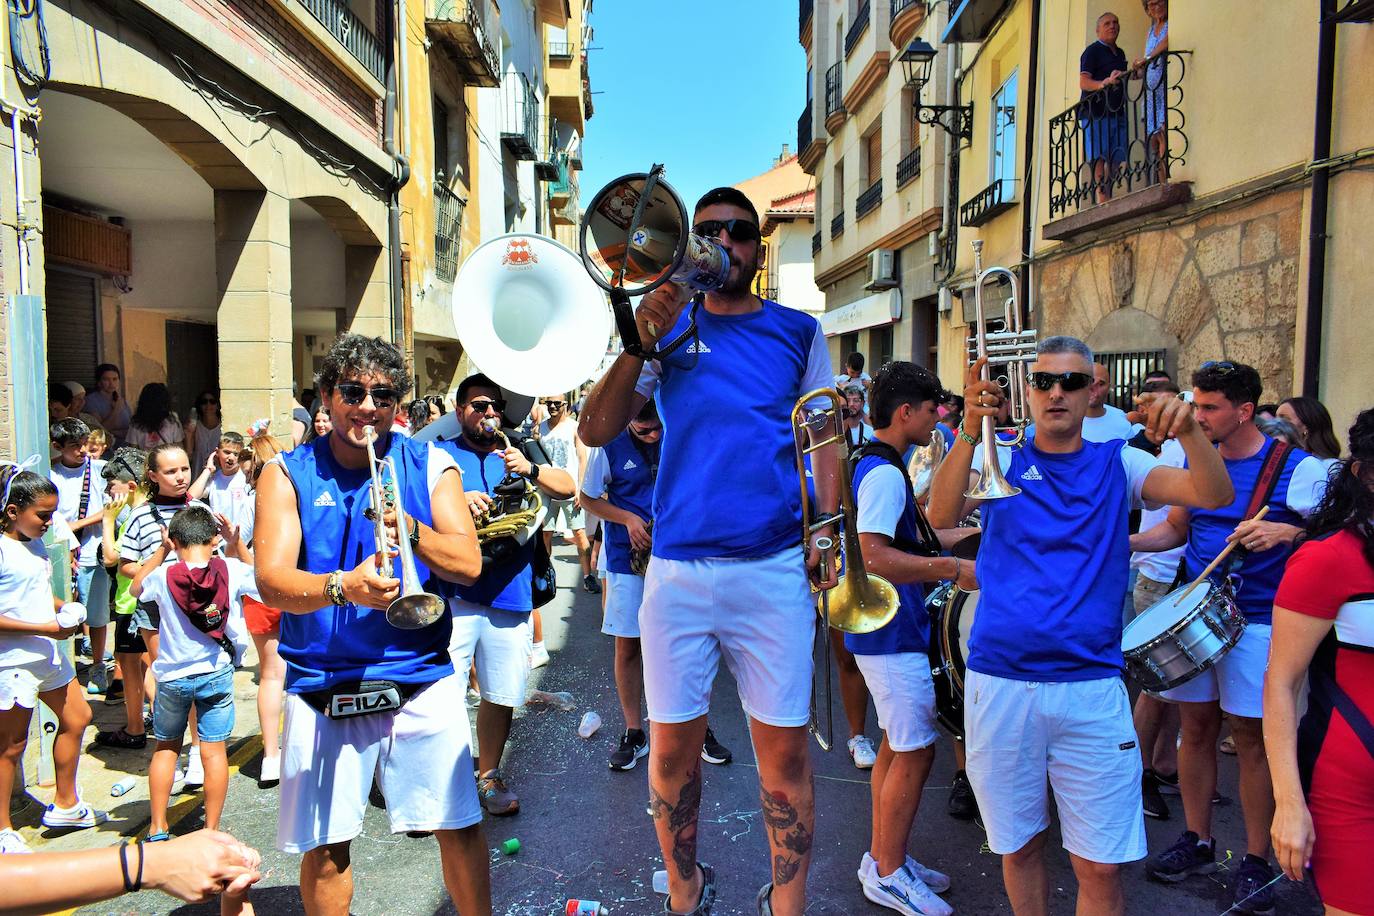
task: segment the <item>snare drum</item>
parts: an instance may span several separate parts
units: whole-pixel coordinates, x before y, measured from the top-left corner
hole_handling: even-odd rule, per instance
[[[1170,592],[1134,619],[1123,631],[1122,650],[1129,669],[1142,688],[1152,692],[1167,690],[1185,683],[1210,668],[1238,642],[1245,628],[1245,618],[1236,606],[1228,587],[1206,581],[1201,583],[1179,604],[1186,587]]]
[[[961,741],[964,736],[964,686],[969,640],[979,600],[979,591],[963,591],[948,582],[933,590],[927,601],[927,608],[931,623],[931,636],[928,650],[936,699],[936,715],[941,724]]]

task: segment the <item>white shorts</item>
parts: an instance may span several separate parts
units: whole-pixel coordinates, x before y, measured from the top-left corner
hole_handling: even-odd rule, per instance
[[[17,705],[31,710],[37,707],[40,694],[64,687],[75,677],[75,671],[71,661],[63,654],[54,651],[55,659],[46,659],[6,666],[0,669],[0,710],[8,710]]]
[[[936,726],[935,697],[929,657],[924,651],[875,655],[855,654],[854,658],[872,697],[880,728],[885,732],[888,744],[895,753],[913,751],[933,745],[939,736]]]
[[[399,711],[334,720],[318,712],[297,695],[287,694],[282,742],[280,800],[277,848],[286,853],[302,853],[323,845],[349,841],[361,833],[374,773],[381,786],[392,833],[460,829],[480,822],[481,814],[475,783],[465,696],[466,674],[446,676],[411,698]]]
[[[531,639],[530,614],[496,609],[451,597],[448,603],[454,620],[449,650],[452,663],[465,680],[475,661],[480,691],[483,699],[498,705],[517,707],[524,704],[530,667]]]
[[[1214,702],[1220,700],[1221,709],[1230,715],[1258,719],[1262,718],[1263,683],[1267,669],[1271,632],[1271,625],[1248,623],[1238,643],[1213,666],[1184,684],[1158,694],[1160,698],[1172,702]]]
[[[1004,855],[1019,850],[1050,825],[1049,790],[1054,791],[1065,849],[1083,859],[1108,865],[1142,859],[1147,852],[1141,792],[1142,767],[1125,683],[1118,677],[1075,682],[1043,683],[1012,680],[969,671],[966,680],[967,773],[979,803],[991,851]]]
[[[639,613],[644,593],[645,583],[644,577],[629,573],[608,572],[607,577],[605,607],[601,632],[606,635],[635,638],[640,637]]]
[[[609,574],[607,567],[606,550],[606,546],[604,538],[599,543],[597,556],[596,569],[598,578],[605,580]]]
[[[744,559],[668,560],[655,557],[648,567],[640,613],[645,695],[650,721],[666,723],[688,722],[707,714],[712,687],[722,655],[736,680],[744,712],[755,720],[778,727],[800,727],[809,721],[816,613],[800,548],[790,548],[767,557]]]
[[[544,526],[546,530],[563,537],[571,537],[573,532],[577,530],[585,530],[585,512],[579,507],[574,509],[574,499],[549,500],[548,515]]]

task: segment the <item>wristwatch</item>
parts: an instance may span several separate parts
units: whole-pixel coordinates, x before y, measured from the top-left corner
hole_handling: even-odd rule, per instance
[[[418,520],[411,516],[409,517],[410,525],[409,539],[413,548],[418,548],[420,540],[420,529]]]
[[[529,473],[525,475],[528,480],[532,482],[537,481],[539,476],[540,468],[538,464],[531,462],[531,465]]]

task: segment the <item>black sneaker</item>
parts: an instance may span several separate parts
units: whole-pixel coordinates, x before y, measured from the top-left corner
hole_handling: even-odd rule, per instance
[[[978,806],[970,783],[964,770],[959,770],[955,773],[951,786],[951,790],[947,808],[948,814],[957,819],[968,821],[972,820],[978,815]]]
[[[1196,833],[1186,830],[1175,844],[1150,860],[1147,866],[1147,875],[1156,880],[1171,883],[1179,882],[1191,875],[1206,874],[1216,870],[1214,842],[1201,843]]]
[[[609,761],[610,770],[625,771],[633,769],[636,765],[637,760],[647,755],[648,751],[646,733],[641,729],[630,729],[624,732],[618,747],[610,756]]]
[[[1172,795],[1180,795],[1179,784],[1179,777],[1177,771],[1168,775],[1152,770],[1157,787],[1161,793]]]
[[[1164,801],[1160,792],[1158,779],[1153,769],[1144,769],[1142,779],[1142,797],[1144,814],[1149,817],[1157,819],[1168,819],[1170,815],[1169,809]]]
[[[1275,908],[1275,874],[1268,862],[1250,854],[1246,854],[1237,870],[1233,893],[1233,912],[1261,915],[1274,913]]]
[[[712,730],[708,727],[705,736],[701,753],[702,760],[715,765],[725,765],[730,763],[733,758],[732,752],[715,738]]]
[[[602,589],[596,577],[592,573],[583,577],[583,590],[592,594],[600,594]]]

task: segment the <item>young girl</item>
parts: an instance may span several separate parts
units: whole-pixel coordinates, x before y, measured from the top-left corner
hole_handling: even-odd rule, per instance
[[[16,771],[25,749],[31,716],[40,699],[59,719],[53,750],[56,779],[56,795],[41,817],[43,825],[55,828],[90,828],[107,821],[107,815],[82,801],[76,790],[76,771],[84,730],[91,723],[92,713],[76,679],[72,663],[59,649],[57,641],[68,638],[80,628],[85,609],[74,603],[61,608],[51,591],[51,567],[42,538],[50,526],[59,500],[56,487],[46,478],[11,464],[0,466],[0,644],[0,853],[30,851],[21,836],[14,830],[9,813]]]

